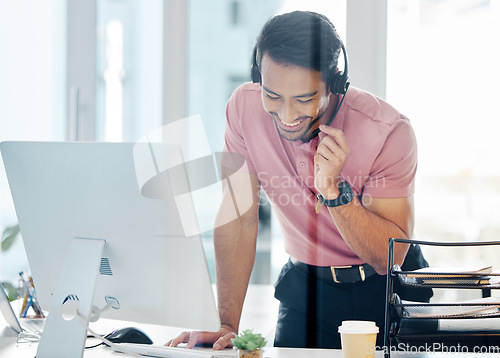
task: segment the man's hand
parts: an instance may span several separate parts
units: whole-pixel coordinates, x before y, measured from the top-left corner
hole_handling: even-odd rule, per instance
[[[232,347],[231,339],[236,337],[237,333],[230,327],[226,325],[222,325],[221,329],[217,332],[196,331],[190,332],[184,332],[174,339],[171,340],[166,343],[165,346],[177,347],[181,343],[187,343],[186,348],[192,348],[196,345],[202,345],[213,344],[213,350],[221,350],[227,347]]]
[[[315,168],[314,172],[315,176],[315,188],[325,199],[332,200],[338,197],[339,193],[338,187],[339,177],[345,165],[349,153],[349,149],[346,142],[344,134],[341,130],[322,125],[320,127],[321,132],[319,137],[321,141],[318,146],[317,152],[314,158],[314,162]]]

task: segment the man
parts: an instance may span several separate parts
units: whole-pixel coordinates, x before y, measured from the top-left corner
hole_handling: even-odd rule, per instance
[[[213,343],[214,349],[221,349],[231,344],[230,340],[238,330],[241,311],[255,256],[258,221],[259,190],[263,188],[281,225],[290,260],[284,267],[276,284],[276,297],[281,301],[274,346],[340,348],[340,339],[337,329],[343,319],[374,320],[383,332],[388,237],[411,238],[414,224],[413,196],[417,157],[415,136],[408,120],[384,101],[353,86],[346,92],[346,75],[338,71],[337,62],[343,45],[330,21],[324,16],[309,12],[295,12],[274,17],[266,23],[257,41],[253,69],[254,83],[244,84],[235,91],[227,106],[226,151],[244,156],[250,177],[253,199],[248,210],[236,219],[214,231],[219,309],[222,325],[220,332],[186,332],[166,344],[175,345],[188,341],[187,348],[199,343]],[[224,216],[227,207],[238,207],[239,193],[244,190],[243,181],[234,180],[231,187],[225,189],[219,216]],[[402,265],[409,246],[396,244],[394,262]],[[379,334],[378,346],[383,335]]]

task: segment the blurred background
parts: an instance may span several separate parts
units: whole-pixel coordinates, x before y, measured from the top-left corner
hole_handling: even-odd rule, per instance
[[[0,0],[0,140],[83,141],[134,141],[155,129],[183,117],[200,114],[212,152],[222,151],[226,102],[234,89],[250,79],[249,72],[253,47],[262,25],[273,15],[298,9],[321,12],[331,19],[345,43],[349,57],[349,73],[352,85],[368,90],[385,99],[409,117],[415,129],[419,146],[419,168],[417,177],[415,237],[420,240],[463,241],[497,240],[500,232],[500,205],[499,116],[497,107],[500,97],[500,0],[167,0]],[[272,284],[287,257],[283,249],[283,237],[263,199],[256,263],[251,283]],[[489,250],[471,249],[461,256],[424,248],[425,255],[432,266],[474,264],[480,261],[500,268],[499,256]],[[19,271],[29,272],[21,235],[0,253],[0,280],[16,285]],[[0,227],[2,231],[16,224],[17,220],[3,165],[0,169]],[[215,274],[211,231],[203,236],[212,278]]]

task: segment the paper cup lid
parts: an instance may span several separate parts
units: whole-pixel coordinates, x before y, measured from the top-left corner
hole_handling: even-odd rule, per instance
[[[378,333],[379,329],[373,321],[368,321],[351,320],[347,321],[342,321],[342,325],[338,327],[338,333],[359,334],[369,334]]]

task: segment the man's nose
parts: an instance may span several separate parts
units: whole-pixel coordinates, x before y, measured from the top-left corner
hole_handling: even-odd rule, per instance
[[[289,124],[293,123],[296,118],[292,105],[288,103],[283,103],[278,114],[281,121],[285,123]]]

